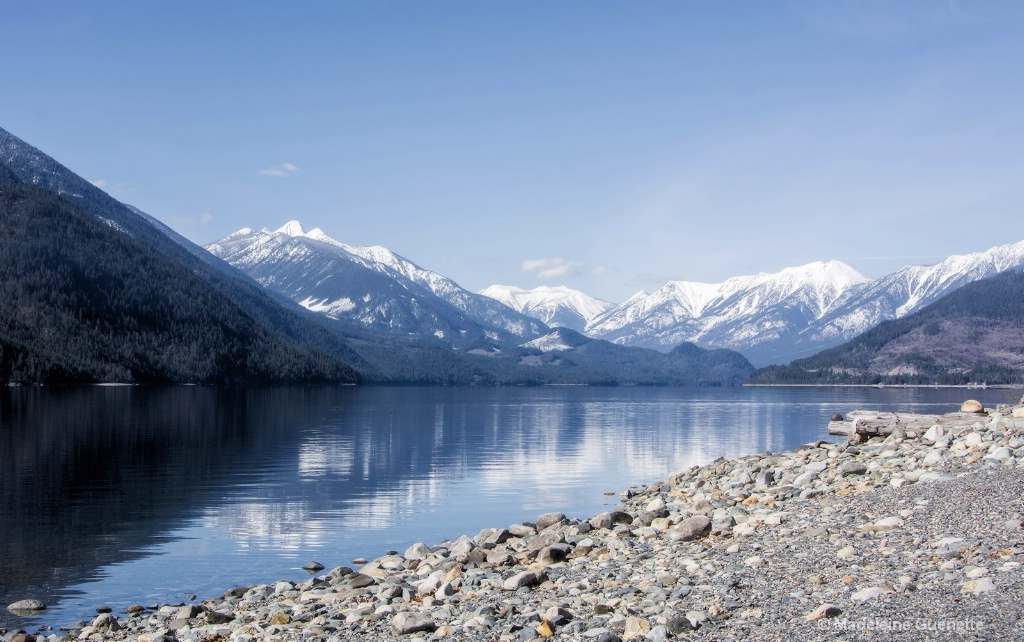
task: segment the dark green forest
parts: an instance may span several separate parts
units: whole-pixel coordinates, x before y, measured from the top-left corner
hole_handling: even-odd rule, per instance
[[[359,377],[351,367],[316,350],[275,336],[194,272],[163,257],[146,244],[86,213],[53,193],[29,184],[0,183],[0,379],[13,383],[98,382],[233,384],[238,383],[356,383]],[[0,180],[15,178],[4,168],[0,167]]]
[[[765,367],[751,374],[749,384],[857,384],[962,385],[972,383],[1004,384],[1024,382],[1024,273],[1008,272],[991,278],[968,284],[916,313],[900,319],[885,322],[846,343],[787,365]]]

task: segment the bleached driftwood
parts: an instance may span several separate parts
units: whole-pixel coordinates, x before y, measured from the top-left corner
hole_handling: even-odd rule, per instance
[[[848,414],[844,421],[831,421],[828,426],[829,434],[846,436],[852,441],[857,441],[875,436],[887,436],[898,428],[918,436],[923,435],[933,424],[945,427],[970,426],[986,420],[988,413],[970,413],[960,412],[936,415],[857,410]]]

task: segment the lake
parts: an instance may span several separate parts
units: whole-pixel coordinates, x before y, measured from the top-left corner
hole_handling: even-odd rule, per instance
[[[664,479],[672,472],[717,458],[783,450],[827,437],[828,418],[857,408],[949,413],[967,398],[977,398],[988,406],[1015,401],[1020,391],[874,388],[758,388],[724,389],[547,387],[537,388],[277,388],[225,389],[186,387],[6,388],[0,392],[0,627],[59,626],[94,616],[96,606],[111,606],[118,615],[131,604],[179,603],[193,594],[204,600],[234,586],[309,577],[300,567],[314,559],[330,568],[404,549],[419,540],[432,544],[490,527],[533,520],[543,512],[561,511],[572,517],[588,517],[614,506],[622,489]],[[17,617],[2,607],[24,597],[44,600],[51,608],[31,618]]]

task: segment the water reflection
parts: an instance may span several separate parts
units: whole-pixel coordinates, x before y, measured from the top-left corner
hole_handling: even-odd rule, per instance
[[[587,517],[615,502],[601,493],[663,478],[670,472],[721,457],[788,448],[823,437],[830,414],[861,408],[949,411],[964,397],[962,391],[845,389],[785,390],[590,389],[586,388],[497,389],[317,388],[222,390],[203,388],[32,388],[0,390],[0,513],[5,535],[0,541],[0,606],[30,596],[57,606],[28,621],[0,612],[0,625],[62,624],[88,616],[95,606],[177,600],[192,592],[208,597],[232,585],[302,577],[301,564],[315,558],[330,566],[422,541],[431,542],[529,518],[552,509]],[[987,405],[1008,401],[1007,393],[988,391]]]

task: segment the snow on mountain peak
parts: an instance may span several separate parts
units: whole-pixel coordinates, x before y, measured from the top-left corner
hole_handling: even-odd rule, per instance
[[[283,226],[275,231],[274,233],[282,233],[294,237],[306,236],[306,233],[299,221],[295,220],[291,220]]]
[[[495,299],[517,311],[536,318],[553,327],[561,326],[581,331],[589,321],[611,308],[614,304],[589,296],[584,293],[565,286],[542,286],[529,290],[513,286],[493,285],[480,291],[479,294]]]

